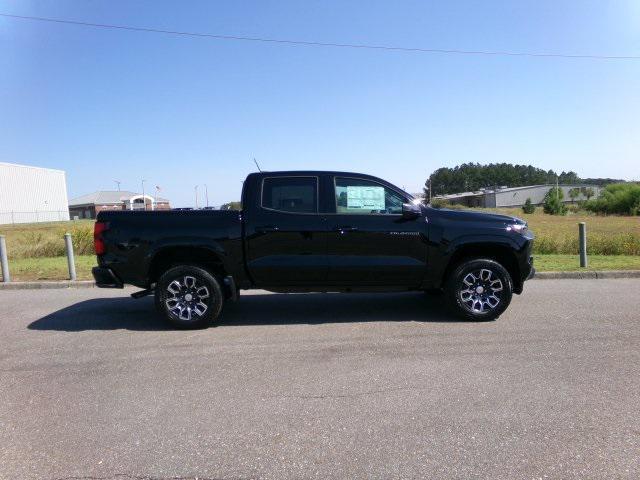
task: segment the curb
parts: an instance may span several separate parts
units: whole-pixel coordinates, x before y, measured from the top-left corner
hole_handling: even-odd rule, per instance
[[[95,288],[95,281],[73,281],[67,280],[65,281],[41,281],[19,282],[0,283],[0,290],[13,290],[36,289],[48,289],[81,288]]]
[[[606,279],[629,278],[640,278],[640,270],[616,270],[614,271],[569,271],[547,272],[537,272],[533,278],[541,280],[548,279]]]
[[[640,278],[640,270],[617,270],[613,271],[569,271],[547,272],[537,272],[532,280],[561,279],[609,279],[632,278]],[[0,283],[0,290],[46,289],[95,288],[95,281],[67,281],[43,281]]]

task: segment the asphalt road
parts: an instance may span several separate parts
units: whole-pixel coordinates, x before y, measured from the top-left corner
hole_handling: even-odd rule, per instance
[[[222,325],[200,332],[167,331],[154,315],[151,299],[133,300],[124,291],[88,290],[0,291],[0,478],[154,478],[267,479],[338,478],[526,478],[640,478],[640,280],[546,280],[527,283],[525,292],[497,322],[473,324],[453,321],[435,300],[416,294],[244,294],[239,303],[226,305]]]

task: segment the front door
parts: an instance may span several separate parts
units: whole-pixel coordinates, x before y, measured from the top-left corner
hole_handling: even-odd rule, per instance
[[[328,244],[327,248],[329,265],[328,282],[333,285],[365,286],[369,285],[404,286],[420,286],[426,273],[427,263],[427,224],[424,216],[408,220],[402,216],[402,204],[408,201],[400,192],[371,180],[352,177],[334,177],[335,215],[328,215]]]
[[[250,223],[252,229],[246,232],[248,245],[248,259],[247,264],[250,274],[257,285],[262,287],[275,286],[298,286],[321,285],[326,282],[328,268],[326,258],[327,239],[326,232],[327,228],[326,215],[319,214],[319,178],[315,176],[276,176],[263,178],[259,205]]]

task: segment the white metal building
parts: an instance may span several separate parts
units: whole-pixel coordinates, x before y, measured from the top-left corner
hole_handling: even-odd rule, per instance
[[[557,186],[553,184],[546,185],[538,185],[515,187],[511,188],[505,187],[499,187],[495,190],[489,189],[473,192],[466,192],[435,197],[449,201],[450,203],[463,205],[471,207],[484,207],[488,208],[503,207],[521,207],[529,198],[534,205],[541,205],[544,201],[544,197],[550,189]],[[576,184],[559,186],[563,193],[563,203],[569,203],[575,201],[582,201],[587,199],[586,191],[589,189],[592,198],[597,198],[602,188],[594,185]],[[578,195],[572,199],[569,192],[576,189]]]
[[[66,183],[66,175],[64,171],[59,170],[0,162],[0,224],[59,221],[69,220],[68,201]]]

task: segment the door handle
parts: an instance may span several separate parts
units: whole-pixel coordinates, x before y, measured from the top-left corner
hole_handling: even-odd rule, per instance
[[[339,233],[343,234],[347,232],[351,232],[359,230],[357,229],[359,228],[352,226],[339,226],[341,227],[337,227],[333,230],[340,232]]]
[[[266,226],[256,227],[256,231],[260,233],[266,233],[275,232],[279,231],[279,227],[270,225],[268,226]]]

